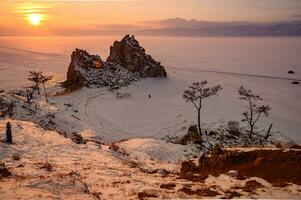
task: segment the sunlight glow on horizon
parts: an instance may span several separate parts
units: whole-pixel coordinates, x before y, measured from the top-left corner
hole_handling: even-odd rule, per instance
[[[259,0],[246,0],[242,1],[234,0],[228,0],[227,3],[217,0],[119,0],[22,0],[1,0],[0,5],[0,28],[4,30],[2,34],[33,34],[45,32],[53,34],[67,34],[99,30],[99,27],[103,26],[120,28],[127,26],[137,27],[146,22],[157,21],[176,18],[188,19],[194,19],[204,21],[238,21],[265,22],[301,19],[298,14],[301,7],[299,0],[287,0],[292,3],[285,3],[280,0],[265,0],[264,2]]]

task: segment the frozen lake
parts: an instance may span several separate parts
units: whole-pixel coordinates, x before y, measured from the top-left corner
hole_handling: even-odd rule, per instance
[[[270,119],[262,124],[267,125],[273,121],[275,128],[296,140],[301,142],[301,85],[291,85],[292,80],[301,80],[301,38],[263,37],[258,38],[238,37],[179,37],[137,37],[141,45],[145,47],[147,52],[167,67],[170,77],[168,82],[145,82],[141,84],[141,88],[129,88],[130,93],[135,93],[133,99],[123,102],[112,103],[113,99],[98,98],[98,102],[109,105],[97,111],[125,129],[132,132],[157,131],[159,124],[173,124],[173,115],[178,116],[182,111],[183,119],[194,120],[194,113],[189,104],[184,104],[181,95],[188,84],[193,81],[206,79],[212,84],[221,84],[224,89],[219,96],[208,102],[202,116],[204,122],[214,122],[220,118],[240,120],[240,113],[244,110],[243,105],[237,98],[237,89],[241,84],[251,88],[262,96],[273,108]],[[112,37],[0,37],[0,89],[4,89],[24,86],[28,84],[26,77],[29,70],[41,70],[56,77],[56,80],[63,80],[65,76],[70,59],[71,52],[75,48],[82,48],[91,53],[98,54],[105,60],[109,52],[109,46],[115,41],[122,38],[115,36]],[[142,110],[135,112],[136,104],[144,101],[144,92],[148,92],[162,100],[152,105],[146,106],[143,111],[144,117],[138,117]],[[131,112],[140,119],[139,126],[145,128],[137,128],[137,119],[123,121]],[[152,124],[152,119],[162,111],[161,118],[156,125]],[[294,70],[296,74],[287,74],[287,70]],[[112,113],[113,107],[118,109]],[[154,108],[158,111],[153,114]]]
[[[184,69],[198,69],[223,72],[229,72],[279,77],[283,77],[301,79],[301,37],[281,38],[283,37],[249,37],[166,37],[139,37],[137,38],[150,54],[167,66]],[[99,54],[105,60],[109,53],[109,47],[113,41],[122,38],[117,36],[111,37],[0,37],[0,89],[23,86],[26,81],[26,75],[30,69],[41,70],[55,75],[57,79],[64,79],[70,59],[71,52],[75,48],[83,48],[92,53]],[[293,70],[298,73],[294,75],[287,75],[287,70]]]

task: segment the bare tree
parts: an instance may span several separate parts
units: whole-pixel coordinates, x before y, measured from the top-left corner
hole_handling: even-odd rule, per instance
[[[45,84],[47,82],[53,78],[53,76],[48,76],[41,73],[41,81],[44,91],[45,98],[48,103],[48,98],[46,89]]]
[[[33,71],[29,71],[28,80],[34,82],[34,86],[35,88],[38,92],[39,95],[40,93],[40,89],[39,87],[41,83],[41,78],[42,72],[38,71],[40,72]]]
[[[26,88],[26,93],[27,103],[31,103],[32,98],[33,100],[33,95],[36,89],[36,86],[33,86]]]
[[[203,105],[202,104],[204,99],[215,95],[223,88],[219,85],[209,88],[210,87],[206,87],[207,83],[207,81],[203,81],[201,82],[195,82],[190,85],[188,89],[184,91],[183,98],[187,101],[185,102],[190,102],[193,104],[197,111],[198,117],[198,129],[200,136],[202,136],[201,121],[200,116],[200,112]]]
[[[36,89],[38,92],[39,95],[40,93],[40,85],[42,84],[46,101],[48,102],[48,98],[46,89],[45,84],[47,82],[53,78],[53,76],[49,76],[42,74],[44,73],[40,71],[38,72],[34,71],[30,71],[28,76],[28,80],[34,82],[34,86],[30,88],[33,90],[28,90],[27,93],[27,101],[30,102],[33,97],[33,95]]]
[[[250,135],[249,133],[250,139],[254,133],[254,127],[256,123],[260,118],[262,114],[267,117],[269,114],[269,112],[271,109],[269,105],[263,105],[259,106],[255,104],[258,102],[263,100],[260,96],[253,93],[251,89],[246,89],[242,86],[241,86],[238,91],[239,95],[241,96],[238,98],[247,102],[247,111],[243,112],[244,119],[241,121],[245,121],[249,124],[250,128]]]

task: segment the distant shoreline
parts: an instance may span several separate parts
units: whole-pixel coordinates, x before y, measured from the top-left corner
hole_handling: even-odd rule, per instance
[[[259,75],[253,74],[240,73],[232,72],[219,71],[211,70],[194,69],[189,69],[185,68],[185,70],[195,71],[204,72],[220,74],[234,75],[241,76],[245,76],[254,77],[270,79],[289,80],[287,81],[301,81],[301,79],[295,78],[278,77],[276,76]],[[182,68],[181,68],[174,68],[172,69],[183,70]]]

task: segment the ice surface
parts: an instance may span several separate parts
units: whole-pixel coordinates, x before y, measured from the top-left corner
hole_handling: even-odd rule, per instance
[[[181,96],[185,88],[193,81],[208,80],[211,85],[221,84],[224,89],[219,96],[213,97],[206,103],[202,115],[203,122],[210,123],[220,119],[233,120],[240,120],[244,107],[243,103],[237,99],[237,89],[242,85],[252,88],[255,93],[259,93],[272,108],[270,120],[264,120],[262,124],[266,127],[273,122],[274,130],[278,130],[296,141],[300,142],[301,119],[300,86],[291,84],[290,80],[209,72],[205,71],[229,72],[285,78],[301,79],[300,62],[301,38],[220,38],[216,37],[212,38],[175,38],[163,37],[157,38],[137,37],[148,53],[152,55],[163,64],[168,66],[169,80],[154,80],[150,79],[142,81],[120,91],[130,93],[132,97],[121,99],[116,99],[116,94],[96,89],[85,90],[74,93],[70,100],[81,110],[79,114],[83,116],[98,135],[112,141],[123,137],[128,138],[138,136],[152,137],[156,138],[169,134],[183,134],[189,125],[195,122],[195,113],[191,105],[185,104]],[[99,54],[105,59],[110,44],[119,37],[91,37],[87,38],[79,37],[48,37],[42,38],[0,37],[0,89],[26,85],[26,72],[30,69],[40,69],[47,73],[55,74],[57,79],[62,80],[66,73],[69,60],[69,55],[75,47],[87,49],[91,53]],[[54,102],[58,101],[62,104],[70,97],[54,98]],[[288,75],[287,70],[294,70],[296,74]],[[84,122],[76,122],[75,118],[74,127]],[[147,97],[151,93],[151,98]]]

